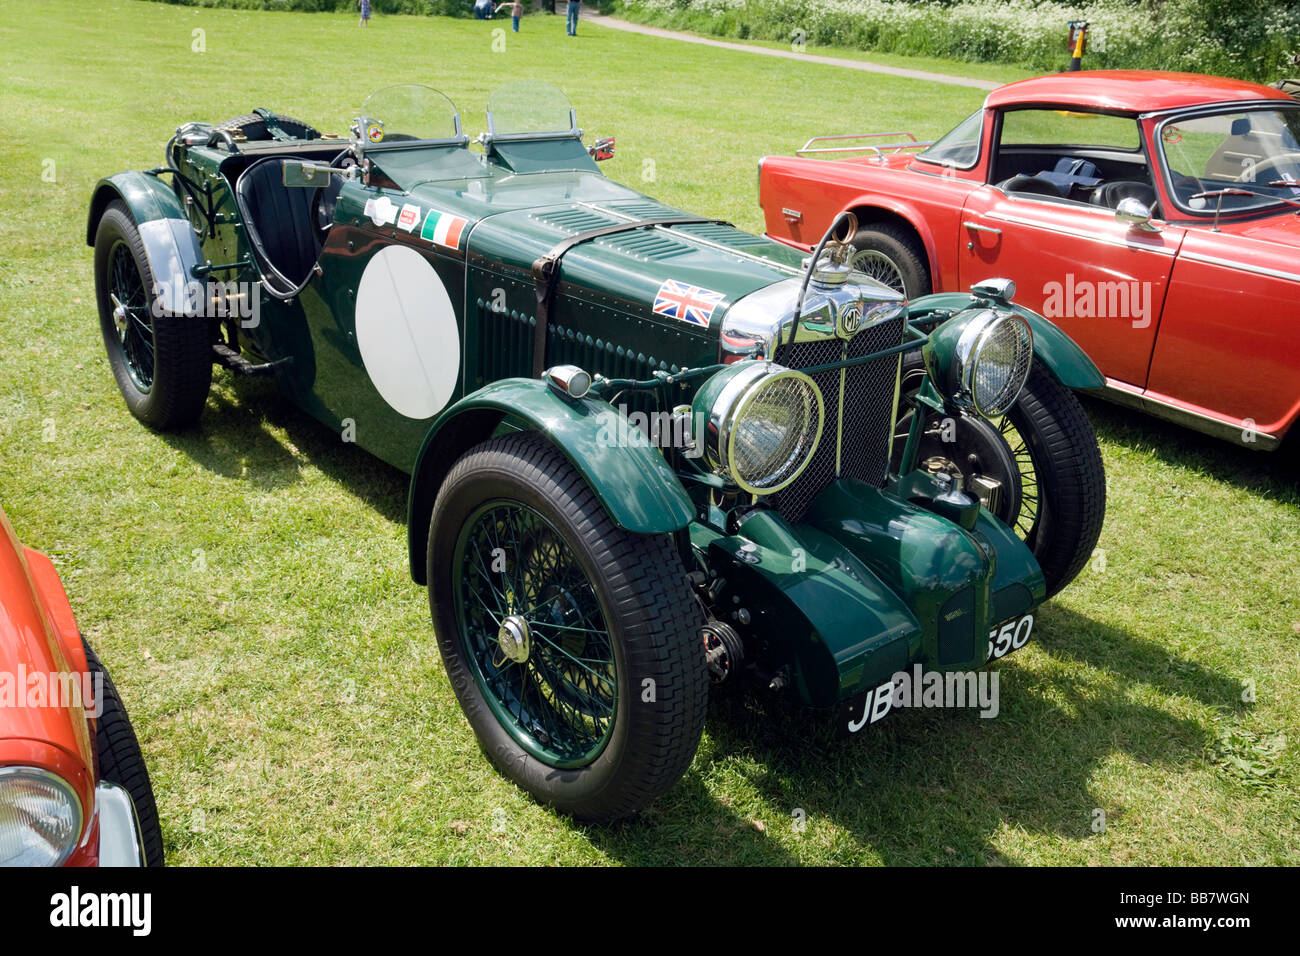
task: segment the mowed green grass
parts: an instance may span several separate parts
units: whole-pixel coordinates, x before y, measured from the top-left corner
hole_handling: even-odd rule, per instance
[[[817,717],[743,696],[715,702],[697,758],[680,784],[641,818],[608,827],[580,826],[537,805],[491,769],[462,718],[431,639],[425,595],[407,576],[404,478],[279,401],[272,387],[219,374],[200,428],[170,437],[148,432],[127,414],[108,371],[96,318],[84,211],[95,180],[120,169],[154,167],[174,126],[270,107],[340,132],[368,89],[411,80],[441,87],[461,106],[470,135],[482,130],[487,93],[506,80],[535,76],[564,86],[588,132],[618,135],[619,155],[605,170],[672,203],[759,229],[754,162],[823,132],[905,128],[930,139],[977,107],[981,92],[726,52],[584,26],[576,41],[564,37],[562,17],[533,16],[494,53],[490,22],[379,18],[363,33],[351,17],[210,11],[139,2],[89,4],[52,0],[0,18],[0,134],[6,166],[0,192],[0,496],[21,537],[56,560],[86,634],[112,668],[148,756],[173,864],[368,863],[1298,864],[1300,812],[1295,744],[1300,732],[1300,517],[1296,478],[1276,461],[1092,403],[1108,470],[1110,505],[1097,562],[1041,613],[1029,648],[1001,665],[1001,714],[905,712],[850,743],[831,742]],[[206,53],[192,52],[193,30],[205,30]]]

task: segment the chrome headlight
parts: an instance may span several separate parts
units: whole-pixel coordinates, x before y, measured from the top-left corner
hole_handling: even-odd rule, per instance
[[[1033,336],[1029,325],[1019,314],[991,309],[970,310],[953,318],[934,331],[922,352],[930,377],[946,398],[987,418],[994,418],[1004,414],[1015,402],[1029,374],[1033,353]]]
[[[0,866],[57,866],[62,864],[75,849],[82,830],[83,812],[80,800],[70,785],[59,776],[36,767],[0,767]]]
[[[695,411],[706,417],[705,454],[709,466],[749,493],[760,495],[775,493],[793,481],[808,464],[820,439],[824,422],[824,403],[819,389],[807,375],[770,362],[744,361],[717,373],[704,384],[695,397]]]

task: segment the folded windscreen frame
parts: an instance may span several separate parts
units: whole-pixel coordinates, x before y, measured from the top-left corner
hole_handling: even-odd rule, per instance
[[[596,171],[595,162],[582,143],[582,130],[577,126],[576,115],[568,98],[558,87],[548,83],[525,81],[517,81],[502,86],[490,96],[487,114],[488,131],[481,137],[488,159],[516,173],[568,169]]]

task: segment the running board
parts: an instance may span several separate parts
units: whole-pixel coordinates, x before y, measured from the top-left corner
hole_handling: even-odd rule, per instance
[[[1109,379],[1107,385],[1095,390],[1084,390],[1084,394],[1090,394],[1118,405],[1137,410],[1158,418],[1254,451],[1275,451],[1280,445],[1282,440],[1279,436],[1250,429],[1246,421],[1236,422],[1215,418],[1173,405],[1160,399],[1117,386]]]

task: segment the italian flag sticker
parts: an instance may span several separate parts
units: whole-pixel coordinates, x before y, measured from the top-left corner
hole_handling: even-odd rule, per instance
[[[466,219],[431,210],[425,218],[421,232],[421,237],[426,240],[451,249],[458,249],[462,233],[468,224]]]

